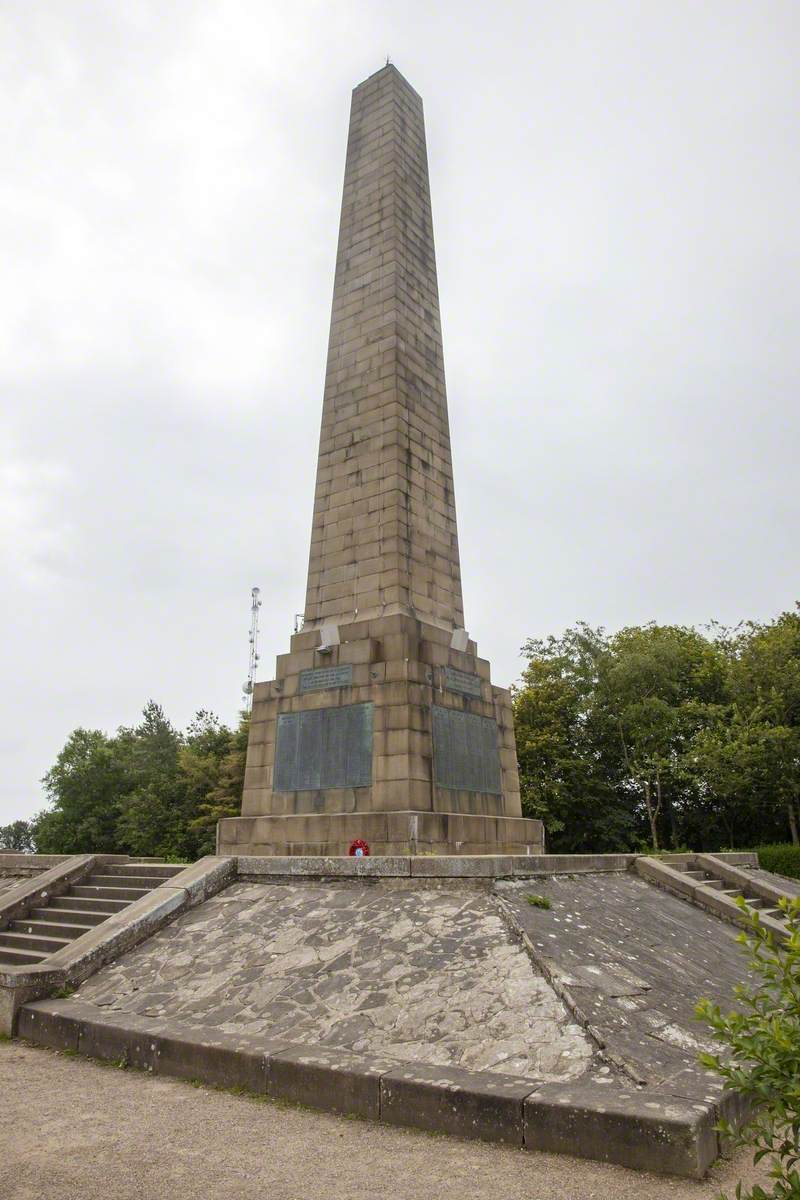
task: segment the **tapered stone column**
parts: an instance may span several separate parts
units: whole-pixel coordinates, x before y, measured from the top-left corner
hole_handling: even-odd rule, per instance
[[[491,684],[490,669],[465,630],[422,100],[393,66],[386,66],[355,89],[352,99],[319,450],[304,626],[278,661],[275,681],[256,684],[241,817],[220,822],[219,847],[223,853],[346,853],[353,839],[363,838],[373,853],[542,852],[542,823],[522,818],[509,692]]]

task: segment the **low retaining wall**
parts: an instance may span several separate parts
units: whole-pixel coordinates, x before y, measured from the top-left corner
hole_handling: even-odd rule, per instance
[[[19,1035],[39,1044],[109,1060],[155,1073],[246,1091],[346,1115],[535,1150],[563,1153],[663,1174],[701,1178],[720,1152],[715,1127],[722,1111],[720,1103],[610,1083],[545,1084],[538,1080],[487,1072],[404,1063],[325,1046],[299,1045],[283,1040],[197,1029],[167,1021],[109,1012],[70,999],[28,1003],[20,1014]]]

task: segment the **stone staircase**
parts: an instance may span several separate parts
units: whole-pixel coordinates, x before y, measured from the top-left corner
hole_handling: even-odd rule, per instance
[[[753,880],[753,886],[733,884],[712,868],[703,867],[691,862],[673,864],[682,874],[705,887],[718,891],[733,900],[743,897],[749,907],[759,911],[759,915],[768,917],[786,927],[786,920],[784,914],[773,899],[769,899],[760,894],[757,884]]]
[[[64,894],[51,896],[45,905],[31,908],[23,917],[11,921],[7,928],[0,930],[0,963],[20,966],[37,964],[133,903],[185,869],[184,865],[144,862],[104,865],[78,883],[71,885]]]

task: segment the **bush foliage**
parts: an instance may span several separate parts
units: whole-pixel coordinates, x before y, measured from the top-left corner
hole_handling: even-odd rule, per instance
[[[721,1127],[735,1145],[751,1147],[755,1162],[768,1158],[772,1187],[769,1192],[757,1184],[751,1191],[738,1186],[736,1195],[743,1200],[800,1200],[800,1175],[796,1166],[800,1160],[800,898],[780,903],[788,919],[790,935],[785,945],[778,944],[773,933],[765,929],[756,912],[749,910],[743,898],[738,903],[748,915],[748,925],[738,940],[747,948],[751,982],[736,988],[737,1010],[726,1013],[706,999],[697,1004],[697,1015],[708,1023],[724,1048],[718,1055],[702,1054],[699,1061],[722,1076],[726,1087],[735,1090],[752,1106],[750,1119],[736,1132],[723,1120]]]
[[[760,866],[766,870],[791,878],[800,879],[800,846],[788,843],[761,846],[757,848]]]

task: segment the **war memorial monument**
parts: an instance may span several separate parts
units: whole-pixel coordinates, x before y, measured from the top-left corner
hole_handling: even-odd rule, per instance
[[[218,852],[242,854],[344,854],[356,839],[366,841],[372,853],[538,853],[544,848],[541,822],[522,818],[510,694],[492,684],[489,663],[480,657],[464,626],[455,501],[422,100],[390,64],[354,90],[351,107],[317,470],[304,622],[277,663],[276,680],[255,685],[241,818],[221,822]]]
[[[692,1012],[700,995],[725,1005],[744,971],[735,933],[742,919],[737,896],[759,906],[776,939],[788,936],[777,903],[789,884],[761,869],[752,853],[546,855],[540,822],[522,818],[509,692],[497,687],[465,628],[422,109],[419,96],[389,64],[353,91],[323,410],[304,623],[278,661],[275,681],[256,684],[241,816],[220,821],[217,854],[186,866],[100,853],[49,856],[0,853],[0,1034],[140,1069],[396,1125],[589,1158],[669,1174],[702,1177],[720,1153],[717,1119],[740,1117],[739,1100],[697,1063],[700,1051],[710,1047]],[[242,1122],[252,1121],[255,1107],[242,1100]]]

